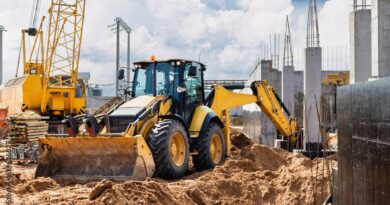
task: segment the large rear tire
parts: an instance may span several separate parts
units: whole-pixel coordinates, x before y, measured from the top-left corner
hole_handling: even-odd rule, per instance
[[[188,135],[183,125],[179,121],[170,119],[165,119],[154,126],[149,135],[148,144],[152,153],[155,163],[156,168],[155,171],[154,176],[166,179],[176,179],[180,178],[184,175],[186,171],[188,166],[189,154],[189,148]]]
[[[194,167],[197,171],[201,171],[205,170],[212,169],[216,166],[224,162],[226,155],[226,146],[223,134],[218,124],[211,122],[208,126],[205,132],[202,132],[199,137],[194,140],[193,145],[193,149],[197,150],[198,154],[193,156]]]

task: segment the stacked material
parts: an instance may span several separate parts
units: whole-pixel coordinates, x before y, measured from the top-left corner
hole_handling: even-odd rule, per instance
[[[44,121],[29,121],[21,120],[23,121],[19,121],[15,122],[18,123],[12,128],[11,129],[15,134],[15,139],[20,139],[25,143],[33,141],[37,141],[38,137],[43,137],[47,134],[48,130],[48,124]]]
[[[35,113],[31,112],[25,112],[14,116],[10,116],[11,121],[10,126],[10,130],[9,134],[11,143],[22,143],[35,142],[40,137],[44,137],[48,132],[48,123],[44,121],[43,121],[41,116]]]

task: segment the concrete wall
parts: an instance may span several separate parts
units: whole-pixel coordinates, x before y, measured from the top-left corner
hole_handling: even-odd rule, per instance
[[[363,82],[367,81],[371,76],[371,65],[372,67],[371,58],[371,10],[366,9],[364,10],[356,10],[350,13],[350,19],[350,79],[351,84],[358,82]]]
[[[317,113],[316,102],[320,103],[321,93],[321,77],[322,73],[321,69],[322,61],[322,48],[318,47],[305,48],[305,61],[304,84],[304,98],[305,98],[303,119],[305,132],[304,131],[305,139],[304,144],[309,143],[317,143],[321,142],[321,139],[319,127],[319,122]],[[320,109],[319,104],[317,109]]]
[[[282,76],[282,82],[281,80],[282,88],[282,100],[291,114],[294,115],[295,111],[294,100],[295,102],[295,88],[294,90],[295,84],[295,80],[294,67],[292,66],[285,66],[283,67]]]
[[[371,13],[372,21],[371,29],[372,45],[372,77],[381,77],[390,75],[390,0],[372,0],[372,9]]]
[[[338,170],[336,180],[336,188],[333,194],[335,197],[332,204],[340,205],[351,204],[389,204],[390,198],[390,134],[390,110],[388,105],[390,104],[390,77],[372,82],[362,83],[347,86],[343,86],[337,89],[337,110],[338,116],[337,120],[338,134],[338,151],[337,155],[338,163]]]

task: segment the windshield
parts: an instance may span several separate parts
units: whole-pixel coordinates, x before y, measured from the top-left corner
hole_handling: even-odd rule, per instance
[[[149,64],[141,68],[136,69],[134,78],[133,87],[133,92],[135,97],[140,96],[149,95],[153,95],[154,83],[153,77],[154,64]],[[163,96],[170,95],[174,95],[174,91],[173,86],[175,78],[174,68],[168,63],[157,63],[156,66],[156,95]]]

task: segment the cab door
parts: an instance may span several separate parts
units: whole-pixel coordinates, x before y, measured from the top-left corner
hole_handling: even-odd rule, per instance
[[[183,80],[180,87],[184,86],[185,90],[183,93],[184,102],[183,117],[186,123],[189,124],[191,120],[193,112],[194,112],[196,107],[200,105],[202,105],[203,99],[202,70],[202,66],[197,63],[193,62],[191,63],[187,63],[185,66],[183,74]]]

